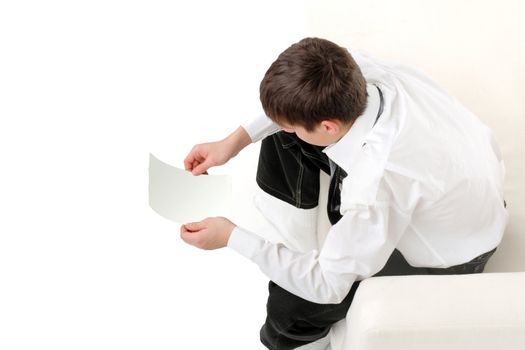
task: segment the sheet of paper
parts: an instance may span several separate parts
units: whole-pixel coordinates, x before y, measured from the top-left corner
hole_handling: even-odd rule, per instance
[[[162,216],[181,224],[201,220],[207,217],[218,216],[229,216],[231,207],[232,193],[231,175],[206,175],[194,176],[189,172],[165,163],[150,154],[149,175],[149,203],[152,209]]]

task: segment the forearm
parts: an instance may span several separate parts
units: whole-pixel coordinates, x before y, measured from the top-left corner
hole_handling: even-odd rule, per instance
[[[230,149],[232,150],[232,157],[237,155],[238,153],[248,145],[252,143],[252,141],[249,135],[243,127],[238,127],[234,132],[224,139],[224,142],[228,144]]]
[[[229,237],[228,246],[258,265],[262,272],[273,281],[286,290],[304,299],[317,303],[326,303],[336,304],[341,302],[347,294],[356,278],[354,274],[342,274],[323,269],[319,261],[319,252],[315,250],[303,253],[294,251],[279,243],[272,243],[256,235],[236,226]]]

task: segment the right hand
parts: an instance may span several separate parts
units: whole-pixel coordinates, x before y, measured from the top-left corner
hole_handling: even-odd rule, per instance
[[[231,146],[223,140],[221,141],[199,144],[194,146],[184,161],[185,169],[192,172],[193,175],[207,174],[207,170],[211,167],[225,164],[230,159],[234,156],[234,151]]]
[[[185,169],[192,172],[193,175],[207,174],[207,170],[211,167],[225,164],[228,161],[239,153],[246,146],[251,143],[251,139],[245,130],[241,127],[240,127],[223,140],[215,142],[199,144],[194,146],[184,161]]]

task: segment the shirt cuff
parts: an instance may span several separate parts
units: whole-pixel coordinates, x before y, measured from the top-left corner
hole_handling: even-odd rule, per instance
[[[262,114],[250,122],[246,124],[241,125],[249,135],[253,143],[254,143],[266,137],[279,131],[280,129],[278,125],[273,122],[270,118],[263,114]]]
[[[232,249],[236,251],[248,259],[253,260],[260,252],[265,243],[264,239],[244,229],[237,226],[233,230],[228,241],[227,246]]]

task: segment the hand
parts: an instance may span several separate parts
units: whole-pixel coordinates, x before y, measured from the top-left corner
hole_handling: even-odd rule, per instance
[[[192,172],[195,175],[207,174],[207,170],[211,167],[225,164],[228,160],[232,158],[233,151],[225,141],[222,141],[200,144],[194,146],[184,161],[185,169]]]
[[[199,144],[194,146],[184,161],[185,169],[192,172],[195,175],[207,174],[207,170],[211,167],[225,164],[228,161],[236,155],[247,145],[251,143],[250,137],[242,127],[239,128],[223,140],[215,142]]]
[[[207,218],[199,222],[189,223],[181,226],[181,238],[187,243],[201,249],[210,250],[226,247],[232,231],[237,226],[229,220],[223,217],[216,217],[212,218]]]

